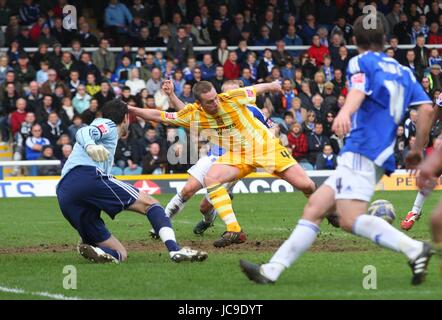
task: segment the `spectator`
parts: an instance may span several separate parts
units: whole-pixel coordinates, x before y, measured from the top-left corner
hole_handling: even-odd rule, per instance
[[[333,152],[332,146],[328,144],[324,145],[324,146],[320,155],[318,155],[315,167],[316,170],[333,170],[336,168],[337,164],[337,158],[335,154]]]
[[[228,58],[229,52],[227,48],[227,41],[225,38],[221,38],[219,41],[216,49],[212,50],[211,54],[212,56],[212,60],[213,60],[215,64],[223,66],[226,61]]]
[[[100,85],[100,91],[94,95],[94,98],[98,100],[98,102],[99,108],[103,107],[106,102],[110,101],[115,98],[115,94],[114,93],[111,89],[111,87],[107,81],[103,81]]]
[[[133,14],[133,19],[129,26],[129,33],[128,31],[130,42],[133,46],[134,45],[139,41],[139,37],[143,38],[145,36],[143,36],[141,31],[143,28],[147,28],[147,32],[149,40],[153,41],[152,37],[150,35],[149,29],[147,24],[143,17],[147,17],[147,15],[141,15],[137,13],[135,14],[131,13]],[[135,0],[138,1],[140,0]]]
[[[417,111],[413,109],[409,111],[411,112],[410,113],[409,118],[405,120],[404,129],[404,135],[407,140],[409,140],[411,136],[415,136],[416,134],[416,123],[418,115]]]
[[[224,77],[224,68],[221,66],[217,66],[215,72],[215,77],[214,77],[209,80],[213,85],[217,93],[221,93],[222,92],[221,88],[223,84],[226,80]]]
[[[138,165],[136,164],[140,161],[136,141],[132,140],[129,135],[129,131],[121,137],[118,141],[115,153],[114,161],[116,166],[122,169],[129,168],[133,170],[137,169]]]
[[[247,67],[246,67],[242,69],[241,75],[242,76],[238,79],[242,81],[244,86],[251,86],[254,84],[254,80],[252,77],[252,75],[250,69]]]
[[[70,155],[72,152],[72,145],[68,144],[64,144],[66,145],[63,145],[61,151],[62,149],[62,156],[60,160],[61,162],[61,169],[63,168]]]
[[[129,87],[131,90],[131,94],[134,95],[138,94],[142,89],[146,88],[146,83],[142,80],[139,77],[139,72],[137,68],[132,68],[130,71],[130,80],[125,81],[125,85]]]
[[[434,48],[433,47],[430,51],[429,64],[430,67],[435,64],[442,66],[442,57],[439,53],[438,49]]]
[[[35,80],[36,74],[35,69],[30,65],[28,57],[25,53],[23,53],[19,55],[18,64],[14,67],[14,71],[16,76],[17,81],[23,84],[24,85],[28,85],[31,81]]]
[[[161,89],[162,80],[161,76],[161,72],[159,68],[157,67],[152,68],[151,77],[147,82],[146,87],[148,91],[149,94],[154,95],[157,91]]]
[[[292,155],[298,162],[303,160],[307,157],[308,147],[307,139],[305,135],[302,131],[302,127],[300,123],[295,123],[291,125],[289,133],[287,135],[289,146],[292,151]]]
[[[132,15],[126,6],[122,3],[117,0],[110,0],[109,4],[105,10],[105,24],[108,29],[109,33],[114,36],[116,35],[116,44],[121,45],[125,41],[128,34],[128,29],[129,25],[132,21]]]
[[[125,82],[129,80],[130,74],[130,70],[134,67],[131,65],[131,61],[128,56],[124,56],[122,59],[122,63],[117,67],[113,76],[113,80],[117,82],[122,86]]]
[[[75,114],[76,113],[74,108],[72,105],[72,101],[70,97],[66,97],[62,99],[62,103],[61,108],[64,112],[66,115],[68,119],[68,123],[71,123]]]
[[[428,37],[428,44],[441,44],[442,42],[442,32],[440,28],[439,29],[439,24],[436,22],[432,22],[434,23],[431,23],[429,32]],[[442,54],[442,47],[440,50],[439,48],[439,53]]]
[[[333,149],[333,152],[338,155],[340,154],[340,150],[343,148],[344,144],[345,137],[344,136],[342,133],[338,134],[335,132],[334,131],[332,135],[330,138],[330,143]]]
[[[59,165],[45,165],[43,166],[39,166],[38,171],[38,175],[41,176],[56,176],[61,174],[61,170]],[[49,145],[45,145],[42,149],[42,153],[38,160],[57,160],[55,156],[54,155],[54,151],[53,147]]]
[[[0,58],[0,85],[3,84],[6,79],[6,73],[14,70],[9,66],[8,61],[8,57],[5,55],[1,55]]]
[[[323,124],[320,122],[316,122],[314,126],[314,130],[308,137],[308,161],[313,165],[315,165],[317,160],[318,154],[323,150],[325,145],[329,145],[330,141],[328,137],[324,135],[323,130]]]
[[[34,124],[31,129],[31,134],[26,140],[26,147],[25,152],[26,156],[26,160],[36,160],[41,156],[43,148],[43,146],[47,145],[51,145],[50,144],[49,140],[43,137],[42,136],[42,129],[40,125],[38,124]]]
[[[81,115],[77,114],[73,117],[72,124],[71,124],[68,129],[69,133],[72,143],[75,143],[76,141],[76,134],[78,131],[80,129],[87,126],[84,123],[83,124]]]
[[[344,46],[342,46],[339,48],[338,55],[338,59],[334,61],[333,62],[333,67],[336,68],[343,70],[347,70],[347,68],[350,58],[348,53],[348,49]]]
[[[14,138],[19,131],[23,122],[24,122],[27,114],[26,109],[26,100],[22,98],[18,98],[16,102],[16,109],[15,111],[10,113],[8,122],[9,120],[10,128],[13,136]]]
[[[198,82],[202,81],[202,73],[200,68],[199,67],[195,67],[193,70],[192,75],[192,79],[187,81],[186,83],[190,84],[192,87]]]
[[[212,43],[209,32],[208,28],[202,25],[202,21],[200,16],[195,16],[193,19],[193,25],[192,23],[191,33],[194,39],[195,44],[199,46],[204,46],[211,45]]]
[[[299,46],[303,45],[303,42],[301,38],[297,35],[295,26],[292,25],[287,28],[287,33],[284,37],[283,40],[285,44],[285,45],[292,46]],[[294,51],[289,51],[290,55],[294,56],[297,55],[295,56],[299,55]]]
[[[301,36],[305,45],[311,45],[313,36],[316,34],[317,29],[315,16],[312,14],[308,14],[305,19],[305,21],[301,29]]]
[[[241,33],[244,32],[250,32],[252,31],[249,25],[245,22],[243,14],[239,13],[237,13],[234,19],[234,23],[230,26],[228,36],[229,41],[228,41],[230,45],[234,45],[234,46],[238,45],[238,44],[241,39]]]
[[[418,35],[416,39],[416,45],[414,49],[415,55],[415,62],[417,66],[419,66],[420,69],[424,69],[428,67],[429,57],[428,49],[425,46],[425,37],[422,35]]]
[[[80,114],[82,113],[89,108],[90,100],[91,100],[91,96],[86,93],[86,90],[84,85],[80,85],[76,94],[72,101],[73,106],[76,112]]]
[[[428,76],[428,78],[430,82],[430,89],[432,90],[437,89],[441,89],[442,87],[442,81],[441,66],[438,64],[433,64],[430,69],[430,73]]]
[[[98,100],[94,98],[93,97],[90,101],[89,108],[81,113],[82,121],[84,124],[89,125],[97,118],[98,108]]]
[[[287,135],[291,127],[295,122],[294,116],[293,113],[287,111],[287,112],[284,113],[283,118],[283,123],[282,121],[279,125],[280,129],[280,132]]]
[[[415,58],[415,54],[414,50],[410,50],[412,49],[408,50],[405,57],[405,61],[404,65],[409,68],[410,68],[414,75],[419,81],[422,79],[423,75],[423,71],[420,66],[420,65],[416,63]]]
[[[263,57],[261,60],[258,65],[257,76],[258,80],[256,81],[259,83],[264,81],[266,77],[268,77],[276,63],[273,58],[273,54],[271,50],[270,49],[266,49],[265,48]]]
[[[270,36],[270,30],[266,25],[262,25],[259,32],[259,36],[255,39],[254,45],[257,46],[271,46],[275,44],[275,42]]]
[[[240,65],[244,63],[246,61],[248,54],[250,54],[252,52],[248,47],[247,41],[245,39],[241,39],[238,44],[238,48],[235,50],[237,54],[238,58],[238,62]]]
[[[224,77],[228,80],[233,80],[239,78],[240,74],[240,67],[238,63],[237,62],[237,55],[235,51],[230,51],[228,57],[227,61],[224,64]]]
[[[182,62],[187,60],[188,57],[193,56],[193,46],[190,40],[184,27],[179,27],[177,30],[177,35],[173,38],[171,40],[168,44],[167,48],[167,52],[166,54],[168,58],[174,61],[175,65],[181,66]]]
[[[20,5],[19,13],[20,19],[22,24],[28,26],[36,22],[38,19],[40,15],[40,8],[38,4],[34,4],[32,0],[23,0],[23,2],[21,6]]]
[[[411,44],[412,38],[411,23],[410,25],[408,17],[405,13],[401,13],[400,16],[400,23],[396,24],[393,30],[394,35],[396,36],[401,44]]]
[[[15,134],[14,139],[14,149],[13,160],[17,161],[21,160],[25,158],[25,143],[27,139],[31,134],[31,130],[32,126],[36,123],[36,118],[34,113],[29,112],[26,114],[25,121],[21,125],[19,131]],[[19,166],[14,169],[14,175],[17,175],[19,172]]]
[[[213,60],[211,54],[207,53],[205,55],[204,53],[202,64],[200,65],[200,69],[202,73],[202,80],[208,80],[214,77],[216,72],[216,66],[213,62]]]
[[[15,89],[14,84],[10,83],[6,85],[6,94],[4,98],[0,103],[0,127],[2,139],[3,144],[9,142],[9,126],[8,122],[9,120],[9,116],[16,108],[16,103],[19,98],[19,96]]]
[[[186,82],[184,78],[183,79],[183,74],[181,70],[180,69],[176,69],[173,75],[173,79],[172,80],[174,85],[175,91],[176,96],[180,96],[183,90],[184,85]],[[215,65],[215,69],[216,71],[216,67]],[[203,68],[202,66],[201,68]]]
[[[182,93],[181,94],[179,97],[180,100],[187,104],[188,103],[194,103],[195,101],[192,90],[192,86],[190,84],[186,83],[187,84],[184,84]],[[222,92],[220,91],[222,90],[218,91],[216,92]]]
[[[36,80],[39,85],[41,85],[48,80],[48,75],[49,65],[48,61],[41,61],[40,64],[40,68],[38,72],[36,74]]]
[[[399,125],[397,129],[396,136],[396,140],[394,148],[394,154],[396,162],[396,168],[399,169],[404,169],[405,167],[405,162],[403,157],[405,148],[407,144],[407,140],[405,137],[405,131],[404,126],[400,125]]]
[[[88,74],[92,73],[94,74],[97,81],[101,81],[101,73],[100,71],[95,64],[91,61],[90,54],[84,51],[81,55],[79,65],[78,64],[79,77],[82,82],[85,83]]]
[[[99,49],[93,52],[92,57],[92,61],[95,66],[100,70],[102,71],[107,70],[111,70],[109,71],[114,72],[115,68],[115,55],[111,52],[108,50],[109,46],[109,42],[107,38],[102,38],[99,43]]]
[[[100,85],[97,84],[95,76],[93,73],[91,73],[87,75],[86,82],[86,92],[91,96],[93,96],[98,93],[101,89]]]
[[[48,139],[51,145],[55,146],[57,142],[61,135],[66,133],[69,131],[68,130],[64,125],[55,110],[48,115],[48,121],[42,124],[43,136],[44,137]]]
[[[160,154],[160,145],[157,143],[152,143],[150,147],[149,152],[143,157],[142,166],[142,174],[162,174],[167,163],[166,159]]]

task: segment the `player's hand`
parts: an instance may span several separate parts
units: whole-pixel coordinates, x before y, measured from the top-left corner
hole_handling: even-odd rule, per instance
[[[275,92],[283,92],[281,84],[281,81],[277,80],[276,80],[272,82],[271,83],[272,87],[272,91]]]
[[[168,96],[172,95],[174,92],[174,85],[172,80],[164,80],[163,84],[162,85],[162,89],[164,93]]]
[[[342,134],[345,135],[350,132],[351,128],[351,119],[349,114],[344,112],[340,111],[334,120],[332,127],[332,130],[338,134]]]
[[[102,145],[89,145],[88,147],[87,145],[86,151],[88,154],[94,161],[98,162],[102,162],[106,161],[109,157],[109,151]]]
[[[436,185],[437,177],[434,176],[432,171],[426,166],[425,167],[421,166],[420,169],[419,173],[416,178],[416,182],[417,186],[421,192],[425,195],[428,195],[433,189]]]
[[[435,102],[437,106],[442,107],[442,93],[436,98]]]
[[[407,169],[412,171],[413,174],[415,170],[416,171],[418,166],[422,160],[422,152],[421,152],[417,150],[410,150],[407,155],[405,159],[405,164]]]

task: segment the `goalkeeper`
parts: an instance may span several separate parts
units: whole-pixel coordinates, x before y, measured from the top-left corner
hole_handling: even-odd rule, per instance
[[[207,258],[207,253],[181,247],[177,244],[171,223],[158,201],[130,185],[116,179],[110,174],[118,139],[127,133],[128,127],[128,109],[126,104],[120,100],[112,100],[103,107],[102,114],[103,118],[95,119],[90,125],[79,130],[76,135],[76,144],[62,171],[62,178],[57,187],[56,191],[60,208],[64,216],[77,231],[81,238],[81,242],[78,246],[78,250],[81,255],[92,262],[99,263],[113,262],[118,263],[127,259],[127,251],[117,238],[109,232],[100,216],[102,210],[106,212],[112,219],[123,210],[130,210],[146,216],[152,226],[167,248],[171,259],[176,262],[187,261],[201,261]]]

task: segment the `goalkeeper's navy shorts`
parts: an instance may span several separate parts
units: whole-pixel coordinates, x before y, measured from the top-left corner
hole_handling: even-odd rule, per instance
[[[78,232],[82,239],[83,243],[94,245],[100,242],[107,240],[111,235],[100,216],[101,210],[105,211],[112,219],[120,212],[131,206],[139,198],[139,190],[125,182],[119,181],[112,176],[107,175],[97,168],[90,166],[77,166],[67,173],[58,184],[56,192],[60,208],[64,216],[69,222]]]

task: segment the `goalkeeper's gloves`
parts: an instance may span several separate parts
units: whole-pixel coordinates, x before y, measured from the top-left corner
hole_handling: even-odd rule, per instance
[[[109,151],[102,145],[96,145],[90,144],[92,145],[88,145],[86,149],[87,154],[95,161],[98,162],[102,162],[106,161],[109,157]]]
[[[440,93],[438,97],[437,97],[435,102],[437,106],[442,107],[442,92],[441,95]]]

